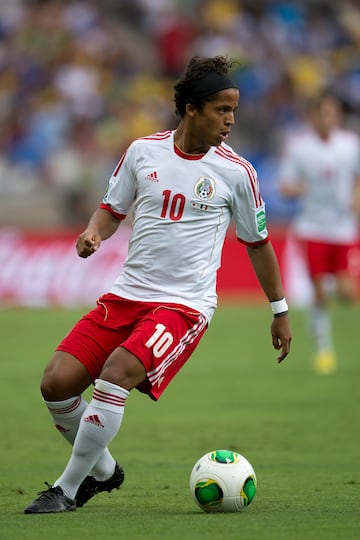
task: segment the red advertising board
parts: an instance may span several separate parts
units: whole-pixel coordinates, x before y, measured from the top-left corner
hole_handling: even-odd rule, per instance
[[[34,232],[17,229],[0,229],[0,301],[2,305],[75,307],[85,305],[92,305],[100,295],[108,290],[121,270],[127,253],[127,248],[131,230],[124,224],[115,235],[103,243],[99,251],[86,260],[78,257],[75,248],[78,231],[64,230],[47,232],[41,231]],[[218,275],[218,293],[220,300],[237,300],[257,299],[261,301],[264,296],[248,258],[246,249],[236,238],[234,232],[229,232],[224,245],[222,257],[222,265]],[[312,291],[296,244],[284,229],[271,232],[272,241],[280,263],[288,300],[300,305],[307,303]],[[360,246],[351,255],[351,269],[360,284]]]

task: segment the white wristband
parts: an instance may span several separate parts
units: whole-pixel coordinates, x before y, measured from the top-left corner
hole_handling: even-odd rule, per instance
[[[288,306],[286,301],[285,298],[281,298],[283,299],[271,302],[270,303],[270,304],[274,317],[277,317],[288,314]]]

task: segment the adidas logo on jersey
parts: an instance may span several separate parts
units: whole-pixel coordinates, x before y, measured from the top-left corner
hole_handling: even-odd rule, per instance
[[[156,171],[152,171],[154,172],[149,173],[145,176],[145,180],[149,180],[155,182],[159,182],[158,176]]]

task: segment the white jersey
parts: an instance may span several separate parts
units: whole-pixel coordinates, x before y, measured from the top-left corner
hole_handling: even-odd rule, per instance
[[[338,243],[352,242],[357,238],[358,232],[357,218],[351,210],[351,203],[356,176],[360,174],[360,145],[359,138],[355,132],[339,129],[333,132],[328,140],[321,139],[315,131],[309,129],[291,137],[288,142],[284,155],[280,164],[280,183],[295,183],[299,181],[305,181],[307,190],[301,200],[301,208],[294,220],[294,229],[297,235],[302,238]]]
[[[185,154],[174,145],[174,132],[167,131],[135,140],[123,156],[110,179],[109,186],[101,207],[106,208],[119,217],[127,215],[134,203],[133,225],[128,254],[121,273],[111,289],[112,293],[128,299],[147,301],[180,303],[201,312],[210,320],[217,303],[216,286],[216,274],[220,265],[222,248],[227,228],[234,216],[238,239],[247,245],[267,242],[267,234],[264,203],[260,196],[256,172],[250,163],[238,155],[226,144],[212,148],[202,156]],[[234,269],[241,277],[241,268]]]

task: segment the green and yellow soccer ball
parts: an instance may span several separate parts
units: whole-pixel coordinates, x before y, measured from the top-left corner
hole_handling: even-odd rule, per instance
[[[243,456],[237,452],[229,450],[214,450],[201,457],[195,464],[192,470],[190,478],[190,487],[193,499],[200,508],[206,512],[237,512],[242,511],[250,505],[256,493],[257,485],[257,481],[255,472],[249,461]]]

